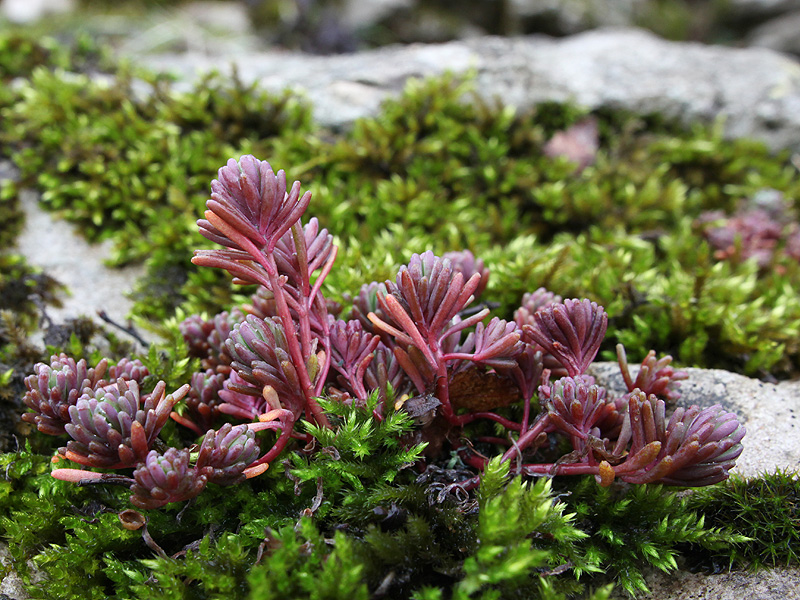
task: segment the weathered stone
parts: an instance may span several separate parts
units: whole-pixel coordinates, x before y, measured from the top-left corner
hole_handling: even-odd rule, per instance
[[[800,9],[796,10],[766,22],[752,31],[746,40],[749,45],[767,48],[777,51],[796,55],[800,55]]]
[[[690,43],[668,42],[640,29],[597,30],[561,40],[544,37],[506,38],[487,37],[436,45],[389,47],[353,55],[315,56],[276,51],[212,57],[193,53],[139,57],[152,68],[175,72],[187,86],[196,76],[214,69],[229,72],[233,63],[245,82],[257,81],[266,89],[277,91],[289,87],[305,93],[313,104],[315,117],[325,125],[342,126],[359,117],[376,114],[382,99],[400,94],[408,78],[434,76],[448,72],[477,74],[476,87],[480,94],[522,108],[544,101],[573,101],[588,108],[615,107],[642,113],[659,112],[687,123],[724,119],[725,133],[731,137],[756,137],[776,148],[800,148],[800,64],[783,55],[761,48],[736,49]]]
[[[25,215],[24,229],[18,238],[16,250],[25,256],[29,264],[43,269],[47,274],[66,286],[71,295],[63,299],[62,308],[47,307],[47,315],[56,323],[83,315],[97,319],[97,311],[103,311],[116,322],[122,324],[127,322],[133,303],[126,295],[133,290],[135,283],[145,273],[142,266],[117,269],[107,268],[102,261],[111,254],[111,242],[91,245],[75,231],[75,227],[62,220],[58,220],[38,206],[38,193],[25,189],[20,195],[20,203]]]
[[[754,572],[736,571],[712,575],[708,575],[681,570],[670,573],[655,571],[646,574],[645,578],[651,594],[637,596],[637,600],[741,600],[749,598],[760,600],[800,600],[800,570],[796,567],[781,567],[783,568],[765,569]],[[615,598],[621,600],[631,598],[618,589]]]

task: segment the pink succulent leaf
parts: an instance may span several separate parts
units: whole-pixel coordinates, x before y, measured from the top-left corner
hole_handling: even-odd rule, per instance
[[[533,315],[534,325],[523,325],[523,332],[557,359],[572,377],[583,374],[593,360],[598,351],[607,327],[607,317],[603,308],[588,300],[569,299],[561,303],[548,306]]]
[[[541,380],[544,369],[542,354],[534,345],[525,342],[521,342],[522,346],[521,350],[515,357],[514,362],[515,364],[509,367],[500,367],[495,369],[501,374],[512,377],[522,393],[523,398],[528,399],[532,398],[541,383]]]
[[[655,482],[686,487],[710,485],[726,479],[742,450],[741,442],[746,432],[734,414],[726,412],[719,404],[703,409],[693,406],[688,409],[677,409],[667,423],[664,416],[666,403],[652,395],[646,398],[644,393],[638,390],[629,395],[629,407],[619,440],[631,440],[631,446],[626,461],[614,468],[616,475],[628,483],[648,483]],[[632,464],[634,456],[642,449],[649,446],[652,450],[657,444],[658,450],[647,464]],[[619,441],[614,451],[619,451]]]
[[[251,421],[256,419],[267,410],[267,403],[263,395],[263,388],[258,389],[240,377],[236,371],[232,371],[224,383],[219,395],[222,402],[218,407],[219,412],[246,421]]]
[[[533,315],[537,312],[551,305],[563,302],[561,297],[551,292],[542,287],[531,293],[524,293],[521,305],[514,313],[514,319],[518,327],[522,328],[524,324],[534,325]]]
[[[349,391],[353,393],[359,400],[365,400],[368,394],[364,382],[364,377],[367,369],[374,356],[374,352],[380,342],[380,337],[364,331],[360,321],[356,320],[345,321],[339,320],[333,322],[330,332],[331,354],[332,358],[331,363],[332,367],[340,373]]]
[[[445,360],[456,358],[482,364],[490,367],[510,369],[516,365],[516,357],[524,350],[524,344],[520,342],[521,332],[514,323],[494,317],[486,326],[481,322],[477,323],[475,331],[468,334],[463,344],[460,345],[454,353],[449,353],[444,355]]]
[[[162,455],[154,450],[149,452],[133,473],[134,483],[131,487],[132,494],[130,500],[133,505],[141,509],[153,509],[161,507],[169,503],[184,501],[195,497],[205,488],[207,481],[206,475],[200,473],[190,465],[190,453],[188,449],[178,450],[174,448],[170,448]]]
[[[244,318],[244,314],[238,309],[233,309],[230,313],[225,311],[215,315],[212,319],[206,320],[197,315],[190,316],[179,324],[180,331],[189,348],[190,355],[202,359],[202,365],[205,370],[214,369],[221,373],[229,372],[232,358],[228,352],[225,342],[235,324]]]
[[[573,439],[573,445],[577,448],[582,447],[581,440],[586,440],[589,435],[599,437],[599,431],[596,427],[597,423],[607,418],[610,413],[616,410],[615,404],[606,398],[606,391],[603,387],[590,383],[581,376],[561,378],[552,384],[546,399],[542,404],[542,409],[546,411],[554,423]]]
[[[24,413],[21,417],[23,421],[35,424],[39,431],[51,435],[61,435],[66,433],[65,427],[70,421],[69,409],[76,404],[85,389],[92,389],[108,383],[102,379],[106,371],[108,363],[105,359],[101,360],[95,368],[88,368],[85,359],[77,361],[63,354],[51,356],[51,364],[37,363],[34,367],[34,373],[26,377],[24,381],[27,391],[23,399],[26,406],[34,412]]]
[[[177,416],[173,414],[173,419],[190,428],[199,435],[211,428],[220,413],[219,407],[222,402],[220,393],[228,376],[213,369],[207,369],[206,371],[193,373],[188,395],[185,401],[185,410],[183,415]]]
[[[219,170],[218,178],[211,183],[212,194],[207,206],[206,220],[198,221],[201,234],[215,242],[231,248],[250,252],[250,248],[241,243],[243,237],[259,250],[271,251],[281,238],[301,216],[310,202],[310,193],[300,194],[300,183],[296,181],[288,192],[285,173],[281,171],[275,174],[268,162],[259,160],[247,154],[238,161],[230,159],[225,167]],[[232,237],[231,231],[235,231],[239,235]]]
[[[394,395],[398,397],[411,391],[413,386],[406,373],[396,358],[392,350],[380,342],[374,352],[373,358],[367,366],[364,376],[365,387],[369,390],[377,390],[383,403],[389,396],[389,386],[394,391]]]
[[[473,293],[476,299],[480,296],[485,289],[488,283],[490,272],[481,259],[476,259],[472,252],[468,250],[445,252],[441,258],[450,260],[456,272],[462,273],[466,281],[476,273],[481,276],[480,282]]]
[[[286,337],[281,318],[261,319],[253,315],[248,315],[243,323],[237,323],[226,342],[226,347],[234,359],[231,366],[247,385],[234,387],[226,384],[227,389],[257,397],[261,395],[264,386],[271,386],[277,393],[283,406],[294,413],[296,419],[305,407],[305,398],[296,369],[291,359]],[[306,365],[310,380],[314,381],[312,370]],[[222,397],[228,403],[229,399],[223,390]],[[219,409],[226,412],[224,405]]]
[[[113,468],[131,467],[144,459],[167,420],[174,405],[186,395],[190,387],[186,384],[172,394],[165,396],[164,383],[160,381],[153,393],[141,398],[137,381],[118,379],[116,384],[93,390],[86,389],[75,405],[69,408],[70,422],[64,429],[73,439],[59,452],[68,459],[86,466]]]
[[[631,376],[624,347],[618,343],[617,348],[618,361],[622,375],[629,392],[638,388],[648,395],[653,394],[667,401],[674,401],[681,397],[678,390],[681,381],[688,378],[688,374],[684,371],[675,370],[671,365],[672,357],[668,355],[659,359],[655,359],[655,351],[651,350],[643,361],[635,379]]]
[[[230,424],[225,424],[218,431],[211,430],[207,432],[200,447],[196,464],[197,470],[207,477],[208,481],[221,485],[232,485],[245,480],[244,470],[259,458],[260,448],[255,436],[255,431],[245,424],[234,426]]]
[[[122,358],[116,365],[108,367],[108,380],[115,381],[119,379],[130,380],[135,380],[140,386],[145,378],[149,375],[149,371],[139,359],[131,360],[127,358]]]

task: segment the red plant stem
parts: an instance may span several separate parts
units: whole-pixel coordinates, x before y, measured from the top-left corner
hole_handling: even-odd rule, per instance
[[[550,420],[546,412],[542,417],[535,422],[534,425],[520,436],[515,445],[505,452],[501,460],[504,462],[511,459],[521,451],[528,447],[532,443],[543,433],[547,431],[550,426]]]
[[[477,412],[461,415],[454,416],[453,424],[463,426],[479,418],[485,418],[496,422],[502,425],[506,428],[515,431],[522,431],[520,424],[514,422],[495,413],[489,412]]]
[[[264,423],[265,427],[261,427],[258,429],[275,429],[280,428],[281,432],[273,447],[263,456],[249,465],[248,468],[255,467],[265,463],[269,464],[273,460],[283,451],[291,438],[294,427],[294,421],[289,418],[282,415],[280,421],[272,423]]]
[[[548,464],[526,464],[520,465],[520,470],[526,475],[537,476],[548,475],[546,476],[567,475],[583,475],[588,474],[595,475],[599,474],[599,466],[583,463],[561,464],[550,463]]]
[[[322,409],[314,398],[314,388],[309,378],[303,351],[298,341],[294,321],[292,317],[285,297],[285,293],[279,281],[277,266],[273,254],[266,255],[260,252],[253,257],[264,267],[269,278],[267,287],[272,290],[276,304],[276,308],[283,324],[290,355],[295,366],[306,401],[306,408],[312,420],[322,426],[330,428],[330,423]],[[310,329],[307,312],[300,311],[299,316],[301,323],[301,336],[304,329],[303,322],[309,331],[306,348],[310,348]]]

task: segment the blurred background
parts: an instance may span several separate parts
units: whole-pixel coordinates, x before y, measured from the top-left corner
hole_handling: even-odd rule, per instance
[[[0,30],[26,28],[57,37],[81,31],[104,43],[112,44],[124,53],[173,52],[191,51],[212,54],[273,48],[284,48],[318,54],[347,53],[391,44],[430,43],[487,35],[511,36],[537,34],[565,36],[600,27],[642,27],[666,39],[736,46],[763,46],[800,57],[800,0],[232,0],[198,1],[143,0],[122,2],[111,0],[1,0],[0,5]]]

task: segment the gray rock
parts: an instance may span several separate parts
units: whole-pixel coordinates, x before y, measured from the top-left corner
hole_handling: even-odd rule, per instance
[[[110,269],[102,263],[111,253],[111,242],[91,245],[75,231],[75,227],[62,220],[54,219],[53,215],[44,211],[38,204],[38,194],[26,189],[20,195],[20,202],[25,214],[24,229],[18,238],[16,251],[24,255],[30,265],[36,266],[68,288],[70,295],[63,299],[63,308],[47,307],[47,315],[56,323],[84,315],[91,317],[99,322],[97,311],[105,311],[116,323],[125,324],[134,303],[125,295],[132,291],[136,282],[144,273],[143,267],[128,267],[121,269]],[[146,340],[149,335],[143,331]]]
[[[784,567],[785,568],[764,569],[756,572],[736,571],[714,575],[678,571],[667,574],[662,572],[653,572],[646,574],[645,578],[651,593],[636,597],[639,600],[741,600],[749,598],[760,600],[800,600],[800,570],[796,567]],[[630,597],[618,591],[614,598],[630,600]]]
[[[748,37],[747,41],[748,45],[768,48],[776,51],[800,55],[800,9],[770,20],[753,30]]]
[[[482,38],[436,45],[416,45],[392,47],[352,55],[314,56],[278,51],[212,57],[195,53],[143,56],[138,59],[152,68],[176,73],[186,85],[197,76],[214,69],[229,72],[234,63],[244,82],[258,81],[266,90],[297,89],[313,102],[315,117],[325,125],[342,126],[362,116],[375,114],[382,100],[400,93],[409,79],[451,73],[477,72],[476,87],[480,94],[523,109],[541,101],[573,101],[588,108],[613,107],[640,112],[659,112],[687,123],[724,119],[725,134],[731,137],[756,137],[774,147],[800,149],[800,64],[782,55],[763,48],[736,49],[666,41],[644,31],[633,29],[596,30],[560,40],[539,36],[520,38]]]

